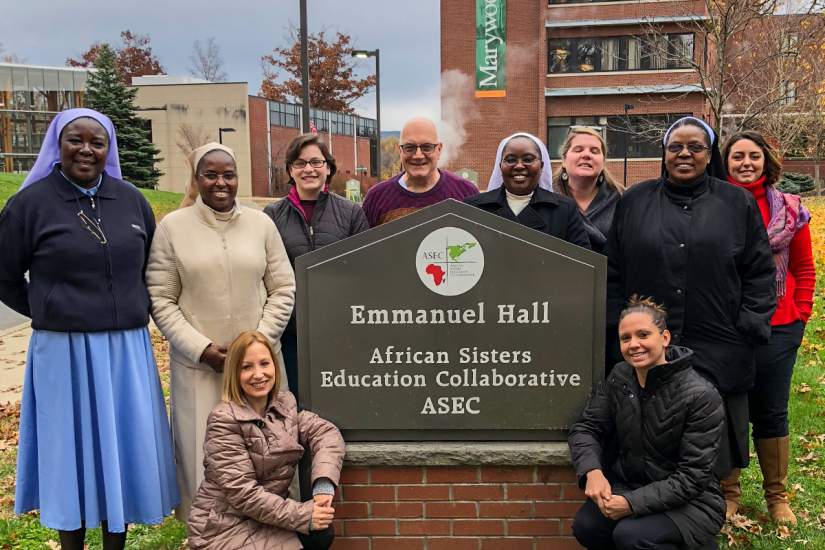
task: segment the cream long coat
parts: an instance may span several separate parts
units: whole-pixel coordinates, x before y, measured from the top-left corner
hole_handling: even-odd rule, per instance
[[[154,321],[170,343],[171,391],[171,415],[181,502],[177,517],[185,519],[194,496],[203,477],[203,445],[209,412],[221,399],[221,375],[198,361],[209,343],[227,347],[241,331],[256,329],[268,337],[277,353],[283,380],[286,380],[280,350],[280,337],[290,317],[294,304],[295,278],[279,234],[270,218],[261,212],[237,205],[231,213],[217,214],[198,198],[193,205],[168,214],[158,226],[151,247],[146,274]]]

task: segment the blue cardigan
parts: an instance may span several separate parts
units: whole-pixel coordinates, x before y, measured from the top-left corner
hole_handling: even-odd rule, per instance
[[[0,301],[19,313],[32,318],[34,329],[67,332],[86,332],[128,329],[146,326],[149,319],[149,297],[144,282],[144,270],[155,227],[154,217],[148,202],[133,185],[105,174],[94,200],[96,209],[92,209],[92,200],[84,196],[55,169],[50,175],[14,195],[0,214]],[[102,234],[94,227],[100,217]],[[79,215],[80,209],[86,214],[83,220]],[[24,278],[28,270],[29,282]]]

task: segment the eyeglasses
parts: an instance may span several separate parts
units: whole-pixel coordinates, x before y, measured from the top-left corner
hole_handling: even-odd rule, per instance
[[[213,172],[206,172],[199,174],[203,179],[210,183],[216,183],[220,177],[227,183],[233,183],[237,178],[237,174],[234,172],[227,172],[220,174]]]
[[[297,159],[291,162],[291,166],[299,170],[304,169],[308,164],[314,168],[320,168],[324,166],[328,162],[324,159],[314,158],[308,161],[303,159]]]
[[[571,125],[568,129],[568,133],[579,132],[583,130],[590,130],[595,131],[599,133],[602,133],[604,129],[602,126],[592,125],[593,126],[587,125]]]
[[[699,143],[694,142],[689,144],[675,143],[671,143],[666,146],[667,151],[674,154],[680,154],[684,148],[688,149],[689,153],[694,154],[698,154],[710,149],[710,147]]]
[[[539,158],[533,155],[526,155],[522,157],[518,157],[514,155],[507,155],[501,159],[501,164],[512,167],[518,165],[520,161],[522,165],[527,166],[531,166],[539,161]]]
[[[433,153],[439,144],[426,143],[422,144],[414,144],[409,143],[400,145],[401,150],[407,155],[414,155],[419,148],[423,154],[427,155]]]

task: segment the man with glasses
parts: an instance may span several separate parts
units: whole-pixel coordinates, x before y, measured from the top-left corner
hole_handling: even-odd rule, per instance
[[[461,201],[468,197],[478,194],[478,190],[473,183],[445,170],[439,170],[437,166],[442,148],[435,125],[431,120],[419,116],[408,121],[402,128],[399,147],[402,168],[402,172],[374,186],[366,196],[363,207],[371,227],[397,219],[417,210],[450,198]]]

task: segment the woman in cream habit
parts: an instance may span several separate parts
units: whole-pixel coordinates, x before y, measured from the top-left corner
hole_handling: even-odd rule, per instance
[[[241,206],[236,200],[238,178],[234,152],[227,147],[210,142],[191,154],[192,175],[190,190],[197,189],[198,195],[192,204],[167,215],[159,224],[152,244],[146,275],[154,320],[171,344],[171,411],[178,480],[182,501],[177,513],[185,522],[194,495],[203,477],[203,445],[209,412],[221,399],[222,371],[228,345],[241,332],[254,329],[265,335],[273,345],[281,371],[283,367],[279,340],[293,309],[295,284],[293,272],[277,229],[269,217],[259,211]]]

